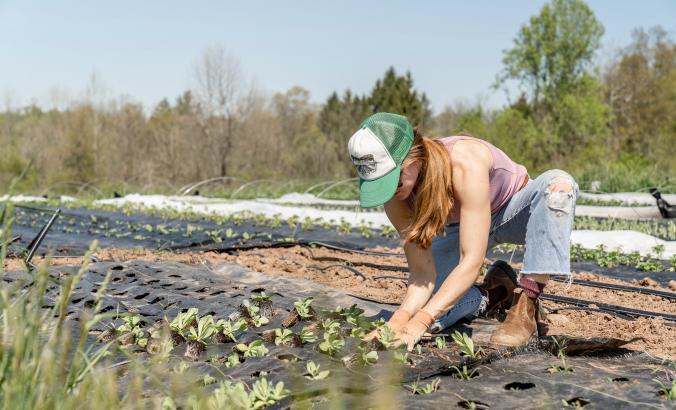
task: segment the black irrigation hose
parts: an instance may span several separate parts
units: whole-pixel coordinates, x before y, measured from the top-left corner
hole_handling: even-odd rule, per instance
[[[49,220],[38,233],[38,235],[29,243],[28,248],[28,254],[25,259],[26,265],[31,266],[30,263],[35,253],[41,244],[50,229],[58,217],[61,213],[61,209],[57,208],[56,211],[53,211],[53,214]]]
[[[676,293],[651,289],[613,284],[592,281],[573,279],[571,283],[575,285],[601,288],[656,296],[671,300],[676,300]],[[387,271],[408,272],[409,270],[405,267],[393,265],[382,265],[366,262],[354,262],[339,258],[335,258],[331,257],[331,260],[343,262],[353,266],[362,266],[374,268]],[[564,283],[568,283],[568,280],[555,277],[551,280]],[[317,260],[322,260],[324,257],[313,258]]]
[[[617,312],[588,307],[580,306],[574,307],[568,307],[549,309],[547,308],[549,314],[555,314],[562,311],[587,311],[592,312],[605,313],[613,315],[625,320],[634,320],[634,318]]]
[[[540,299],[584,307],[589,307],[593,305],[600,310],[610,312],[614,312],[631,316],[654,318],[662,318],[671,321],[676,321],[676,315],[672,315],[658,312],[654,312],[628,308],[616,305],[607,304],[599,302],[590,301],[544,293],[540,295]]]
[[[657,296],[671,300],[676,300],[676,293],[636,287],[613,284],[599,282],[573,279],[572,284],[584,286],[595,287],[614,290]],[[553,278],[554,281],[567,283],[567,279]]]
[[[378,300],[358,295],[351,293],[346,293],[347,295],[363,301],[371,302],[383,305],[394,306],[398,306],[401,304],[399,303],[384,302],[379,300]]]
[[[612,314],[624,316],[632,316],[656,318],[660,317],[667,320],[676,322],[676,315],[672,315],[658,312],[653,312],[635,309],[627,308],[620,306],[572,298],[543,293],[540,297],[544,300],[548,300],[561,303],[572,304],[581,307],[594,309]],[[337,264],[328,267],[334,267],[339,266],[359,274],[364,277],[358,270],[350,266]],[[373,299],[362,297],[352,294],[349,295],[364,300],[379,303],[383,302]],[[379,265],[363,263],[353,263],[356,265],[379,267]],[[624,289],[624,291],[636,291],[629,287],[624,287],[630,290]],[[390,266],[390,268],[397,268],[398,272],[403,268]],[[636,288],[642,291],[647,291],[644,289]],[[597,306],[595,308],[591,307],[591,305]],[[583,282],[578,284],[585,285]],[[599,282],[591,282],[596,284]]]
[[[380,256],[392,256],[403,257],[406,255],[402,253],[381,252],[377,251],[357,250],[338,246],[322,242],[314,241],[301,241],[296,244],[308,246],[317,245],[330,249],[346,252],[364,254]]]
[[[313,266],[309,266],[306,268],[322,271],[322,272],[327,269],[336,267],[341,268],[348,270],[361,277],[364,279],[366,279],[365,275],[356,269],[348,265],[340,264],[334,264],[327,266],[323,267],[314,265]]]

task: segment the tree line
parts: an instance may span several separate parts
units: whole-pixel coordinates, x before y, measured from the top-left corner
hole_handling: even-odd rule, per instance
[[[203,51],[194,68],[195,86],[172,100],[164,99],[150,110],[138,103],[92,97],[95,92],[61,109],[42,110],[38,105],[6,108],[0,115],[0,184],[6,188],[11,180],[22,174],[18,187],[27,192],[58,186],[63,193],[83,184],[110,189],[123,185],[130,189],[169,192],[186,183],[214,177],[234,177],[246,180],[261,179],[314,181],[347,178],[355,175],[346,153],[346,141],[365,117],[377,111],[400,112],[429,136],[443,136],[463,133],[486,139],[528,167],[532,175],[555,166],[570,171],[586,190],[593,186],[605,191],[635,190],[657,185],[667,191],[676,191],[676,42],[661,28],[635,29],[631,43],[600,64],[594,60],[604,29],[589,7],[580,0],[552,0],[519,29],[512,47],[504,52],[502,70],[496,75],[495,92],[517,88],[519,94],[504,107],[494,110],[478,104],[453,104],[434,114],[424,92],[416,88],[411,72],[399,73],[393,68],[387,69],[368,94],[360,95],[348,90],[331,94],[321,105],[313,103],[309,91],[299,86],[271,95],[259,89],[240,67],[238,59],[216,46]]]

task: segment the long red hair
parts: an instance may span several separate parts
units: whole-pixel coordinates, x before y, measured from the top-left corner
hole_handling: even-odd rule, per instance
[[[406,240],[417,243],[424,249],[429,248],[434,237],[444,232],[444,227],[449,213],[454,205],[450,157],[447,150],[438,142],[424,136],[415,127],[413,144],[401,167],[405,167],[417,164],[419,170],[414,190],[415,197],[412,221],[405,234]]]

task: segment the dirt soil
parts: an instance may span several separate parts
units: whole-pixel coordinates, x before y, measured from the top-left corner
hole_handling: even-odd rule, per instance
[[[296,246],[288,248],[254,249],[232,254],[209,252],[177,253],[167,252],[156,252],[140,249],[105,249],[95,255],[97,260],[107,261],[145,260],[154,261],[169,260],[190,264],[214,264],[227,261],[236,262],[251,269],[268,274],[307,279],[346,291],[351,294],[385,303],[399,303],[405,294],[407,273],[358,265],[362,263],[406,267],[405,258],[400,256],[378,256],[316,248]],[[646,352],[660,357],[676,360],[676,327],[674,323],[659,319],[644,318],[628,320],[606,313],[574,310],[564,310],[547,315],[547,334],[586,337],[596,336],[622,339],[643,338],[628,345],[629,349]],[[676,301],[656,296],[567,284],[553,281],[544,289],[546,293],[617,305],[627,307],[676,315]],[[638,286],[670,292],[675,290],[662,287],[649,280],[627,282],[585,272],[573,272],[574,279],[594,281],[630,286]],[[51,265],[75,265],[81,263],[81,258],[56,258],[51,260]],[[23,268],[23,262],[16,259],[6,259],[4,270],[14,270]],[[543,300],[544,307],[550,310],[571,306]],[[402,249],[377,248],[380,252],[403,253]],[[356,271],[334,265],[346,265],[345,261],[350,262]],[[43,262],[37,258],[34,263],[38,264]],[[513,264],[517,269],[519,264]]]

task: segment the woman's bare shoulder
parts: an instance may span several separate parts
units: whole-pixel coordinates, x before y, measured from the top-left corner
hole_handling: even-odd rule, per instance
[[[487,170],[491,168],[493,164],[493,157],[488,147],[479,141],[475,140],[461,140],[456,143],[453,150],[451,152],[451,162],[454,169],[464,170],[468,171]]]

